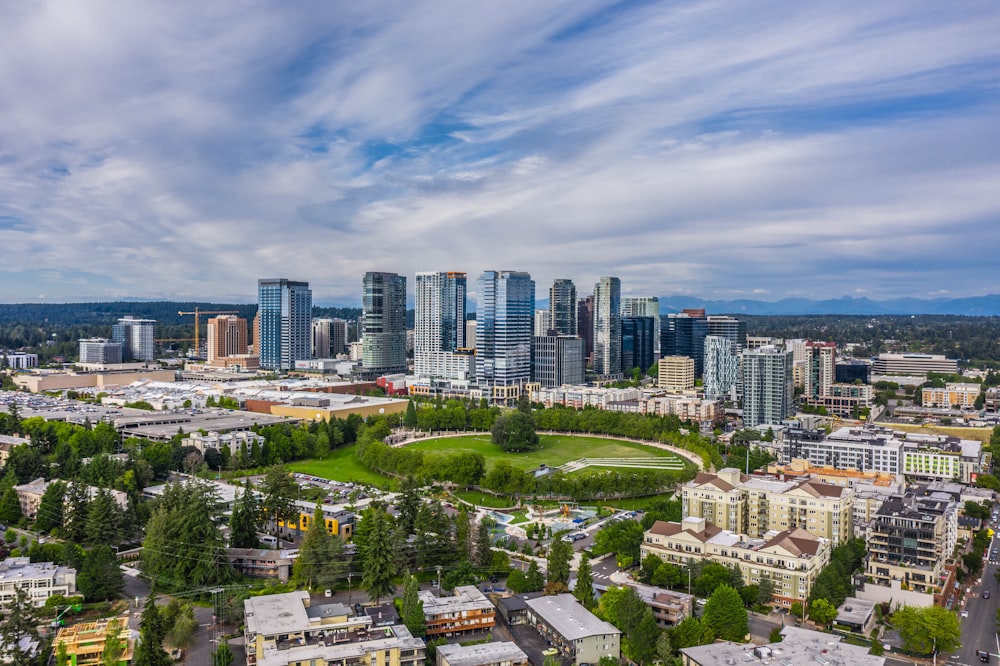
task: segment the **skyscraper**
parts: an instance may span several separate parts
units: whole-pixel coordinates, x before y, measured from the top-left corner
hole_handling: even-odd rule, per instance
[[[123,362],[134,361],[152,361],[155,357],[155,337],[154,332],[156,321],[152,320],[135,318],[130,315],[120,319],[112,327],[112,341],[120,343],[122,347],[122,358]]]
[[[744,400],[743,411],[743,427],[755,427],[762,424],[779,424],[790,417],[793,412],[794,389],[792,369],[793,363],[792,351],[774,346],[766,346],[756,349],[743,351],[742,357],[742,372]]]
[[[286,370],[293,368],[296,360],[302,360],[311,358],[312,337],[311,332],[312,310],[312,293],[307,282],[300,282],[277,278],[273,279],[259,279],[258,284],[258,307],[257,320],[259,328],[256,346],[261,368]]]
[[[594,342],[594,296],[591,295],[578,300],[577,318],[578,324],[577,330],[580,336],[584,341],[585,363],[590,366],[593,360]]]
[[[246,319],[233,315],[219,315],[208,319],[207,324],[206,344],[207,352],[207,363],[212,366],[218,359],[232,356],[248,354],[248,332]]]
[[[328,358],[331,353],[331,339],[332,319],[328,318],[318,318],[312,320],[312,358]]]
[[[626,297],[622,299],[622,317],[652,317],[654,320],[654,356],[656,359],[660,358],[661,342],[661,325],[659,303],[658,297]]]
[[[703,309],[686,309],[678,314],[671,314],[661,321],[663,327],[662,331],[661,352],[663,356],[686,356],[695,360],[695,377],[702,377],[703,369],[704,339],[708,332],[708,323]]]
[[[714,336],[720,336],[729,339],[737,353],[741,351],[746,344],[746,322],[729,316],[715,315],[711,315],[707,317],[707,335]]]
[[[527,272],[486,270],[477,281],[476,370],[477,382],[484,387],[507,386],[519,386],[531,380],[531,352],[534,304],[534,283]]]
[[[415,293],[414,369],[416,376],[464,379],[470,373],[468,354],[462,354],[460,360],[455,357],[456,350],[466,348],[467,277],[465,272],[421,272],[416,274]]]
[[[621,320],[622,340],[621,347],[623,372],[627,373],[638,367],[644,374],[654,362],[654,340],[660,336],[654,335],[655,327],[655,319],[651,316],[624,316]]]
[[[594,358],[593,363],[595,372],[599,375],[612,376],[622,374],[621,339],[620,286],[619,277],[602,277],[594,287]]]
[[[704,361],[703,384],[705,397],[711,399],[724,399],[730,397],[732,388],[738,382],[738,373],[740,348],[736,347],[728,337],[710,335],[705,337],[704,346]]]
[[[836,344],[832,342],[810,341],[805,344],[804,396],[809,397],[827,397],[830,393],[830,388],[835,381],[836,371]]]
[[[363,311],[361,327],[363,354],[361,376],[372,379],[388,374],[405,373],[407,369],[406,356],[406,277],[397,274],[385,272],[366,272],[363,281]]]
[[[560,278],[555,280],[549,291],[549,327],[559,335],[578,335],[578,305],[575,286],[571,279]]]
[[[533,378],[544,387],[556,387],[564,385],[578,385],[584,382],[585,370],[582,339],[577,336],[551,335],[535,336],[533,343]]]
[[[330,339],[331,355],[336,356],[345,353],[348,337],[348,322],[343,319],[335,318],[331,320]]]

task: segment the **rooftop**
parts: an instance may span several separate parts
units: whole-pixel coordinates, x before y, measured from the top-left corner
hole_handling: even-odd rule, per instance
[[[454,596],[436,597],[432,592],[425,590],[419,592],[419,597],[423,604],[425,614],[431,616],[438,615],[442,613],[451,613],[488,608],[492,609],[493,605],[476,586],[456,586]]]
[[[528,657],[515,642],[493,642],[475,645],[463,646],[455,644],[437,646],[437,654],[451,666],[478,666],[485,664],[507,662],[528,662]]]
[[[820,666],[884,666],[885,659],[868,654],[868,648],[843,643],[837,636],[786,625],[782,631],[783,641],[760,646],[749,644],[738,644],[727,641],[681,649],[691,664],[699,666],[728,666],[748,664],[771,664],[783,666],[794,666],[816,664]]]
[[[245,621],[249,633],[268,635],[300,631],[310,626],[306,605],[310,599],[308,591],[297,591],[288,593],[250,597],[244,601]]]
[[[545,596],[525,601],[529,609],[542,618],[565,639],[571,641],[599,634],[620,634],[621,632],[611,624],[601,620],[581,605],[572,594],[566,593],[552,596]]]

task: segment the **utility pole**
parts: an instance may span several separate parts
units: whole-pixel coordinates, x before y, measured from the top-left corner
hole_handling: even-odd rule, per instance
[[[440,594],[441,588],[441,576],[442,568],[439,564],[436,568],[438,577],[437,582],[437,587]]]
[[[347,579],[348,577],[349,590],[348,603],[351,604],[352,594],[352,572],[348,570]]]

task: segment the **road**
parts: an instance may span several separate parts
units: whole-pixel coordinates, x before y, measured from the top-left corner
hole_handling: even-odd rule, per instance
[[[1000,658],[1000,646],[997,641],[996,626],[997,610],[1000,606],[1000,587],[995,578],[997,566],[986,561],[979,586],[972,585],[972,593],[966,595],[966,603],[964,610],[968,611],[968,617],[961,619],[962,639],[962,647],[946,661],[949,666],[973,666],[981,663],[976,654],[976,650],[988,650],[992,655],[991,663]],[[994,548],[1000,548],[1000,541],[995,536],[987,555]],[[982,599],[982,591],[990,591],[990,599]]]

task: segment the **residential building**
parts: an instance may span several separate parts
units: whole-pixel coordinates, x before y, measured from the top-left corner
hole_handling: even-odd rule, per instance
[[[154,332],[156,321],[152,320],[135,318],[131,316],[127,316],[118,320],[112,327],[112,341],[122,344],[122,362],[137,361],[153,361],[155,357],[155,336]]]
[[[123,346],[121,342],[115,342],[102,338],[79,339],[79,363],[106,365],[116,365],[123,363]]]
[[[737,664],[748,666],[773,664],[787,666],[811,664],[815,663],[825,666],[885,666],[885,657],[869,655],[867,646],[858,646],[845,642],[842,636],[785,625],[781,630],[782,641],[759,646],[752,644],[739,644],[728,641],[719,641],[709,644],[680,649],[682,666],[723,666]]]
[[[76,581],[77,571],[73,568],[59,565],[49,562],[31,562],[29,557],[9,557],[0,563],[0,609],[14,599],[18,588],[24,589],[35,606],[42,606],[48,598],[54,595],[71,596],[77,594]]]
[[[767,474],[783,480],[811,478],[828,484],[842,486],[856,490],[862,487],[871,486],[877,488],[884,488],[891,494],[900,491],[906,486],[902,477],[892,473],[870,470],[848,469],[840,469],[826,465],[817,466],[804,459],[793,459],[787,464],[772,464],[767,466]]]
[[[578,300],[577,307],[577,329],[578,333],[585,343],[585,352],[588,366],[593,364],[594,341],[594,296],[592,295]]]
[[[576,666],[599,663],[603,657],[616,660],[620,659],[621,632],[611,624],[599,619],[578,602],[572,594],[564,593],[525,600],[529,623],[558,650],[560,658],[572,660]]]
[[[543,387],[556,387],[566,385],[578,385],[584,382],[585,373],[584,344],[582,339],[576,336],[560,335],[546,335],[533,338],[533,379]]]
[[[736,347],[728,337],[710,335],[705,337],[704,348],[703,390],[706,398],[715,399],[729,399],[733,397],[734,389],[738,380],[740,347]]]
[[[550,328],[560,335],[578,336],[578,302],[575,284],[570,279],[560,278],[555,280],[549,291]]]
[[[449,644],[441,645],[436,648],[436,666],[529,666],[530,662],[527,656],[516,643],[509,641],[491,642],[469,645]]]
[[[247,319],[234,315],[220,315],[207,319],[206,347],[207,351],[207,365],[214,367],[253,369],[260,367],[259,357],[249,352],[249,341]]]
[[[695,360],[695,377],[702,377],[703,369],[704,339],[708,334],[708,322],[704,309],[685,309],[680,313],[667,315],[666,319],[661,319],[662,328],[661,333],[661,352],[663,356],[686,356]]]
[[[414,355],[414,373],[417,377],[455,379],[468,379],[473,375],[474,359],[467,343],[465,322],[467,313],[466,297],[467,277],[465,273],[451,271],[447,272],[424,272],[416,274]]]
[[[354,616],[350,609],[339,603],[314,605],[307,591],[252,597],[244,601],[244,633],[247,666],[302,666],[310,664],[332,666],[423,666],[426,651],[423,640],[413,637],[404,625],[375,627],[370,616]]]
[[[881,353],[873,360],[872,375],[910,375],[925,376],[930,372],[946,374],[954,374],[958,372],[958,361],[954,359],[948,359],[943,355],[938,355],[915,353]]]
[[[68,664],[75,666],[101,666],[105,665],[104,652],[109,634],[116,636],[124,648],[116,664],[131,664],[136,646],[136,638],[129,626],[129,617],[127,613],[118,617],[106,618],[88,622],[81,622],[58,629],[53,642],[53,652],[58,652],[60,644],[64,645]]]
[[[645,534],[639,551],[643,559],[652,554],[663,560],[684,567],[691,561],[709,560],[731,567],[738,567],[747,585],[755,585],[765,578],[769,579],[774,589],[773,598],[776,604],[786,607],[807,598],[810,588],[821,571],[830,562],[831,542],[827,539],[818,537],[801,528],[781,531],[771,530],[758,539],[708,523],[704,518],[689,517],[680,522],[657,521]]]
[[[628,583],[651,610],[658,626],[662,628],[674,627],[687,618],[693,616],[694,608],[694,595],[687,594],[645,584],[631,582]]]
[[[652,317],[654,321],[653,326],[653,336],[654,342],[653,349],[654,359],[661,358],[661,323],[659,303],[658,297],[623,297],[621,307],[622,317]]]
[[[20,504],[22,513],[28,520],[34,520],[38,511],[42,497],[52,482],[40,477],[30,482],[13,487]],[[111,489],[104,489],[124,511],[128,505],[128,497],[125,492]],[[90,485],[86,486],[88,497],[92,499],[101,489]]]
[[[367,272],[363,280],[361,336],[363,344],[362,357],[362,367],[358,374],[363,379],[374,379],[385,374],[407,373],[406,347],[406,277],[388,272]]]
[[[328,318],[318,318],[312,320],[312,342],[311,349],[313,358],[325,359],[331,357],[331,339],[332,319]]]
[[[819,397],[828,395],[830,387],[835,381],[835,363],[836,347],[835,343],[814,341],[805,342],[805,357],[806,371],[804,377],[804,396],[809,397]]]
[[[742,350],[746,344],[746,322],[742,320],[729,316],[719,315],[707,315],[706,336],[724,337],[729,341],[736,350]]]
[[[619,277],[602,277],[594,286],[594,320],[593,324],[594,352],[593,367],[598,375],[606,377],[616,377],[622,374],[620,295],[621,287]]]
[[[921,390],[921,405],[925,407],[949,409],[954,408],[965,410],[973,409],[975,403],[982,389],[981,385],[977,383],[947,383],[944,388],[936,388],[926,387]]]
[[[851,488],[830,484],[812,478],[783,480],[757,476],[747,476],[732,468],[725,468],[715,474],[701,473],[682,487],[682,515],[702,518],[719,527],[757,538],[775,530],[805,529],[815,536],[822,537],[838,544],[853,538],[852,516],[855,494]]]
[[[743,415],[744,427],[755,427],[762,424],[780,424],[794,413],[794,389],[792,371],[792,352],[773,346],[766,346],[756,349],[743,351],[742,358]]]
[[[495,608],[486,596],[474,585],[456,586],[453,596],[435,596],[432,592],[425,590],[418,593],[419,597],[422,602],[427,630],[427,636],[431,638],[446,634],[452,635],[491,630],[495,624]]]
[[[330,326],[330,352],[332,356],[336,357],[346,352],[348,341],[348,323],[345,319],[332,318]]]
[[[483,389],[510,388],[517,390],[531,380],[531,348],[533,327],[534,297],[534,283],[528,273],[513,271],[497,271],[487,270],[482,273],[477,282],[476,371],[476,380]],[[501,392],[493,391],[493,398],[502,399]]]
[[[238,574],[254,578],[274,579],[286,584],[290,579],[295,561],[298,555],[298,550],[258,548],[227,548],[226,553],[228,560]]]
[[[621,340],[622,370],[626,373],[631,372],[633,368],[639,368],[643,374],[653,365],[655,357],[654,352],[654,342],[658,335],[654,335],[655,327],[655,319],[650,316],[623,316],[621,320]]]
[[[658,361],[658,377],[657,388],[675,391],[684,391],[695,387],[695,360],[688,356],[665,356]]]
[[[256,321],[258,329],[255,333],[255,350],[259,358],[260,367],[269,370],[288,370],[293,369],[296,361],[310,358],[312,345],[311,327],[312,317],[312,293],[307,282],[292,281],[282,278],[258,280],[258,309]]]
[[[550,311],[547,309],[537,309],[534,311],[533,328],[533,332],[534,336],[544,336],[550,331]]]

